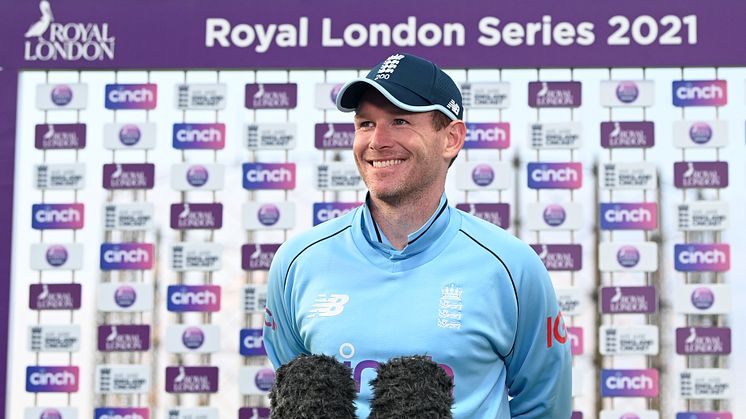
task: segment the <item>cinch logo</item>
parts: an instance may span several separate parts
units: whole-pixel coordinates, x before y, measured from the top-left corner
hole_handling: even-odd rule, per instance
[[[34,204],[32,207],[32,228],[37,229],[79,229],[84,227],[84,204]]]
[[[567,329],[560,311],[555,317],[550,316],[546,318],[547,328],[546,327],[547,337],[547,348],[552,348],[554,341],[560,344],[565,344],[568,338]]]
[[[620,102],[628,104],[634,102],[638,98],[639,94],[639,89],[636,83],[632,81],[625,81],[618,84],[615,92],[617,98]]]
[[[341,358],[345,359],[344,364],[352,369],[357,392],[360,392],[363,371],[368,370],[377,370],[380,365],[379,361],[371,360],[362,360],[353,367],[351,360],[354,356],[356,352],[356,349],[353,344],[348,342],[341,344],[338,351]],[[454,385],[456,384],[454,370],[446,364],[437,363],[452,380]]]
[[[730,266],[730,248],[728,244],[677,244],[675,247],[675,270],[685,272],[700,272],[704,271],[715,272],[721,272],[729,270]]]
[[[681,412],[677,414],[675,419],[733,419],[732,413],[721,411],[709,413],[710,412]]]
[[[173,125],[173,140],[172,144],[174,149],[223,149],[225,145],[225,124],[220,123],[208,124],[198,124],[178,123]]]
[[[102,270],[125,269],[132,269],[139,270],[152,268],[153,263],[154,245],[146,243],[102,243],[101,248],[100,267]]]
[[[78,392],[78,367],[72,366],[57,367],[35,366],[29,366],[26,370],[26,391],[31,392]]]
[[[678,107],[689,106],[722,106],[727,104],[727,81],[723,80],[711,80],[709,81],[673,81],[673,105]]]
[[[317,225],[329,220],[340,217],[360,206],[360,202],[347,203],[339,202],[327,202],[323,203],[313,203],[313,226]]]
[[[634,229],[651,230],[657,228],[657,205],[654,203],[624,203],[620,204],[614,203],[602,203],[600,207],[601,215],[601,228],[606,230],[627,229]]]
[[[173,286],[169,286],[167,292],[167,307],[168,311],[177,312],[214,312],[220,310],[220,287],[212,285],[198,286],[182,286],[177,285]]]
[[[603,397],[655,397],[658,393],[658,371],[654,369],[631,370],[603,369],[601,376],[601,391]]]
[[[91,61],[114,60],[115,38],[108,35],[108,24],[78,23],[55,23],[50,3],[46,0],[41,0],[39,4],[41,15],[39,19],[30,26],[23,36],[27,39],[24,46],[24,60],[29,61],[53,61],[58,59],[68,61],[76,61],[80,60]]]
[[[105,88],[105,107],[112,110],[123,109],[155,109],[157,102],[157,85],[153,84],[107,84]]]
[[[243,165],[243,185],[244,189],[252,190],[261,189],[295,189],[296,167],[294,163],[247,163]]]
[[[262,329],[242,329],[240,332],[240,353],[244,356],[261,356],[266,355],[266,352],[263,340]]]
[[[94,412],[94,419],[149,419],[149,412],[147,408],[96,408]]]
[[[582,163],[528,163],[528,187],[532,189],[576,189],[582,187]]]
[[[467,133],[464,145],[464,149],[504,149],[510,147],[510,125],[507,123],[467,123]]]

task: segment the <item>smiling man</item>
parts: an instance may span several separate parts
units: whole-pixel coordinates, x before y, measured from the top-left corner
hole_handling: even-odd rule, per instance
[[[355,112],[354,158],[369,191],[365,204],[345,216],[326,222],[286,242],[276,254],[270,272],[264,339],[268,356],[276,368],[301,354],[328,354],[350,364],[358,388],[357,413],[362,419],[369,415],[371,392],[369,384],[378,364],[393,357],[426,354],[442,367],[454,382],[453,418],[570,418],[571,409],[571,359],[563,322],[548,273],[533,250],[502,229],[449,206],[444,190],[447,171],[462,147],[466,133],[461,95],[453,80],[432,62],[407,54],[396,54],[387,58],[364,77],[347,83],[340,90],[336,107],[345,112]]]

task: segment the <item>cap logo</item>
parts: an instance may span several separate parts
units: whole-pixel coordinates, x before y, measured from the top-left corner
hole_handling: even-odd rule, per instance
[[[448,109],[449,109],[454,112],[454,114],[458,115],[460,110],[460,106],[456,103],[454,99],[451,99],[449,103],[446,105]]]
[[[405,56],[400,54],[397,54],[390,56],[382,63],[374,80],[384,79],[388,79],[397,67],[400,62]]]

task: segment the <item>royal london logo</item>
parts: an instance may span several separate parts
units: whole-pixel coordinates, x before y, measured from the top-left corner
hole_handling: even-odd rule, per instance
[[[462,318],[463,300],[462,302],[463,289],[451,283],[441,289],[441,296],[439,302],[437,326],[446,329],[455,329],[457,330],[461,328]]]
[[[25,33],[24,60],[29,61],[53,61],[57,60],[74,61],[84,60],[91,61],[114,60],[115,37],[109,35],[108,29],[108,23],[97,24],[91,23],[56,23],[49,0],[41,0],[39,4],[41,15],[38,21],[34,22]]]
[[[341,294],[331,294],[321,293],[316,297],[315,302],[312,306],[313,307],[309,312],[308,318],[325,317],[331,317],[336,316],[342,313],[345,305],[349,302],[350,298],[349,295]]]

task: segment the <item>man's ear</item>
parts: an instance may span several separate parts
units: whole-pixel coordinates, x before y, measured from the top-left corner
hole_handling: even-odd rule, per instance
[[[446,138],[446,144],[442,154],[446,159],[450,160],[458,155],[459,151],[463,148],[466,134],[466,127],[464,122],[460,120],[453,121],[445,128]]]

